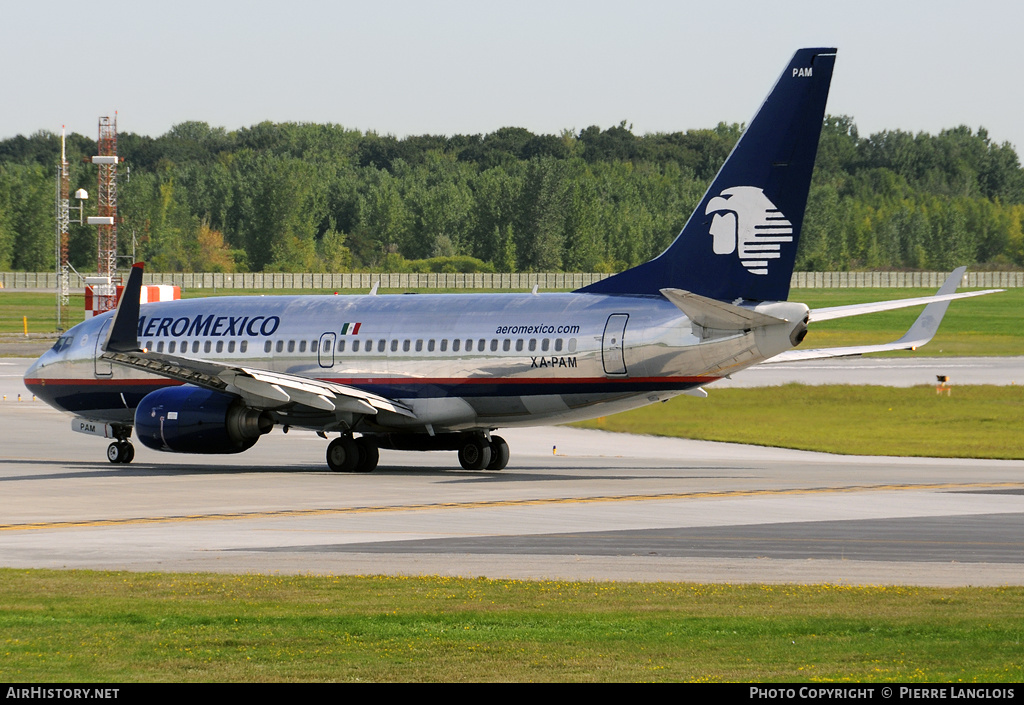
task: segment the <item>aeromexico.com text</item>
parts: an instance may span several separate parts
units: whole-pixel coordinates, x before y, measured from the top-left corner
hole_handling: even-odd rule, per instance
[[[578,334],[580,329],[580,325],[565,325],[561,326],[547,325],[529,325],[525,326],[498,326],[494,335],[526,335],[535,334],[539,335],[546,334],[564,334],[571,335]]]

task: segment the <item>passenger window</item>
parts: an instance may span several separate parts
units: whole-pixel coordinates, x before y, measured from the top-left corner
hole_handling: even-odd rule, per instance
[[[284,348],[284,341],[279,339],[276,343],[276,352],[279,353],[283,352]]]
[[[204,353],[210,353],[211,351],[212,345],[211,341],[207,340],[206,342],[205,340],[203,347]]]
[[[299,342],[299,352],[303,354],[306,350],[307,345],[307,341],[303,340]]]
[[[360,342],[359,340],[355,340],[354,342],[353,340],[352,352],[358,352],[360,348]]]
[[[405,352],[409,352],[411,347],[411,341],[409,340],[404,340],[403,343],[403,351]]]
[[[196,340],[197,341],[193,341],[192,348],[192,352],[194,353],[198,353],[200,345],[200,341]]]
[[[541,350],[545,352],[549,350],[550,344],[550,340],[548,339],[543,339],[541,345]]]
[[[153,341],[151,340],[146,342],[146,347],[145,345],[146,350],[152,350],[153,348]]]
[[[490,350],[495,353],[498,349],[498,345],[499,341],[496,339],[492,339],[490,343]]]
[[[236,345],[234,340],[232,340],[228,342],[228,353],[234,353]]]
[[[248,342],[247,340],[242,340],[240,343],[240,351],[241,353],[245,353],[247,352]]]
[[[398,339],[393,339],[391,342],[391,351],[393,352],[397,352],[399,343]]]
[[[270,353],[272,349],[272,342],[269,340],[267,340],[264,347],[265,353]]]
[[[295,341],[293,340],[289,340],[287,349],[289,353],[294,353],[295,351]]]
[[[479,339],[478,341],[478,345],[477,347],[478,351],[482,352],[486,350],[486,340],[484,339]]]
[[[423,339],[422,341],[421,339],[416,341],[415,348],[416,352],[422,352],[423,348]]]
[[[164,341],[158,341],[157,346],[157,352],[163,353],[164,349]]]
[[[452,344],[452,348],[453,352],[459,352],[461,344],[461,339],[455,339]]]
[[[504,339],[503,344],[503,351],[506,352],[510,351],[511,347],[511,343],[510,339]]]
[[[176,350],[176,343],[175,341],[171,341],[169,342],[168,351],[170,353],[174,353]]]
[[[528,348],[530,352],[536,351],[537,343],[536,339],[530,339],[529,342]]]
[[[524,347],[524,343],[523,339],[517,339],[516,341],[515,348],[517,352],[522,352]]]
[[[363,345],[365,353],[372,353],[373,349],[373,340],[366,340]]]
[[[386,339],[382,339],[378,341],[378,347],[377,349],[379,353],[383,353],[385,352],[386,344]]]
[[[314,341],[310,341],[310,351],[313,353],[317,353],[319,349],[319,341],[317,340],[312,340]]]
[[[568,353],[575,353],[577,348],[577,340],[574,338],[568,340]]]
[[[346,341],[343,339],[338,342],[337,352],[344,352],[346,345]],[[331,341],[326,339],[324,346],[324,351],[329,353],[331,346]]]
[[[448,347],[448,343],[447,339],[442,339],[440,345],[440,351],[442,352],[446,352]]]
[[[427,348],[428,352],[433,352],[435,348],[435,342],[433,339],[429,340],[427,344]]]
[[[222,353],[224,348],[224,342],[222,341],[217,341],[216,346],[216,352],[218,353]]]
[[[555,346],[554,348],[556,352],[558,352],[562,350],[563,346],[563,339],[556,339],[555,342]]]

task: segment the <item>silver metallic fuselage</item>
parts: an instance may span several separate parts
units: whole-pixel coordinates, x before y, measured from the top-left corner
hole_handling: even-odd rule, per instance
[[[665,298],[568,293],[538,294],[223,297],[145,304],[140,308],[139,345],[153,351],[348,384],[402,402],[414,410],[416,419],[387,414],[360,421],[368,431],[450,431],[544,424],[597,417],[662,400],[757,363],[789,347],[790,325],[714,334],[697,327]],[[112,314],[104,314],[74,327],[29,369],[24,382],[36,395],[57,408],[100,422],[131,424],[135,407],[147,393],[178,382],[98,360]],[[278,422],[320,429],[328,422],[323,416],[292,416],[285,408],[277,411]],[[800,320],[807,308],[786,302],[767,305],[792,309],[789,320]]]

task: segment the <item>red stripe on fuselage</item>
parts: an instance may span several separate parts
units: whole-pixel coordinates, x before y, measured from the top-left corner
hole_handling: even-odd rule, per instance
[[[363,385],[414,384],[437,385],[478,384],[561,384],[570,383],[579,384],[634,383],[638,384],[669,383],[676,384],[683,383],[708,384],[722,378],[711,376],[694,376],[690,377],[634,377],[612,378],[601,377],[593,378],[521,377],[499,378],[482,377],[468,378],[417,378],[395,377],[355,378],[309,378],[326,382],[356,386]],[[154,377],[147,379],[80,378],[60,379],[26,378],[23,382],[27,385],[44,386],[48,385],[143,386],[150,386],[161,381],[167,385],[182,385],[187,383],[167,378]]]

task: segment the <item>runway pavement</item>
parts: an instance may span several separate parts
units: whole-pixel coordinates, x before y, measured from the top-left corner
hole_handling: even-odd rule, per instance
[[[517,578],[952,585],[1024,584],[1024,461],[867,458],[616,434],[555,427],[501,433],[513,448],[511,465],[500,473],[462,471],[452,453],[382,453],[380,470],[365,476],[326,472],[323,440],[310,433],[275,431],[244,454],[233,456],[182,456],[154,452],[137,445],[136,461],[125,467],[104,460],[105,441],[71,432],[70,419],[38,402],[9,400],[0,404],[0,566],[237,572],[478,575]],[[14,390],[16,365],[0,365],[0,392]]]

